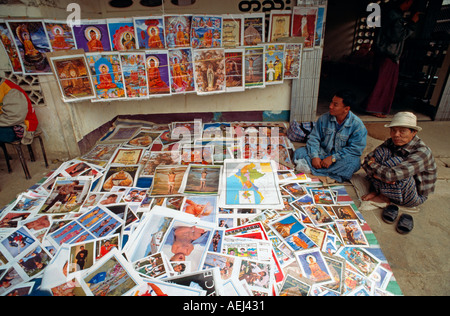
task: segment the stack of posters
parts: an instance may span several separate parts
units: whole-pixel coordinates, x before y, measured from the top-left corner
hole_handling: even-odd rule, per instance
[[[342,186],[324,187],[319,180],[295,172],[290,158],[294,148],[286,137],[287,123],[245,122],[204,123],[196,120],[192,122],[174,122],[170,124],[136,124],[131,121],[118,122],[90,151],[77,158],[63,163],[40,182],[20,195],[0,212],[0,295],[49,294],[55,296],[268,296],[308,296],[401,295],[389,266],[372,235],[364,220]]]

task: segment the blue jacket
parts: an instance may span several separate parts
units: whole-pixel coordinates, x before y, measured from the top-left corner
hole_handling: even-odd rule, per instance
[[[306,145],[309,157],[312,159],[318,157],[323,159],[331,155],[338,161],[350,157],[361,157],[366,146],[367,139],[367,130],[361,119],[350,111],[340,130],[337,132],[338,126],[336,118],[328,112],[319,118],[312,132]]]

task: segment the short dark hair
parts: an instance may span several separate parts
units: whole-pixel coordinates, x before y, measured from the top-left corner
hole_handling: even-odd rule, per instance
[[[354,93],[350,90],[346,89],[344,89],[336,92],[335,95],[336,96],[343,99],[343,101],[344,105],[349,107],[352,109],[355,107],[356,103],[356,97]]]

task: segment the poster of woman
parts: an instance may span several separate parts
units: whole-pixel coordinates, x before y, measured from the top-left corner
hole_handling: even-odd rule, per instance
[[[45,54],[52,51],[45,29],[45,27],[42,21],[37,21],[29,20],[23,21],[11,20],[7,22],[11,34],[13,34],[14,42],[20,58],[21,64],[25,74],[33,75],[36,74],[51,74],[50,64]]]
[[[82,20],[79,27],[74,25],[72,28],[75,39],[75,41],[78,49],[82,49],[86,52],[96,52],[111,51],[111,47],[107,25],[106,20]]]
[[[195,87],[196,85],[197,94],[202,95],[225,92],[226,88],[225,71],[225,50],[219,48],[217,49],[202,49],[194,50]]]

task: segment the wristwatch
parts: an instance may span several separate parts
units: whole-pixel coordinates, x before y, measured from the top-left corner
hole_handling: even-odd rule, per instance
[[[335,163],[336,161],[336,159],[333,155],[332,157],[332,162]]]

